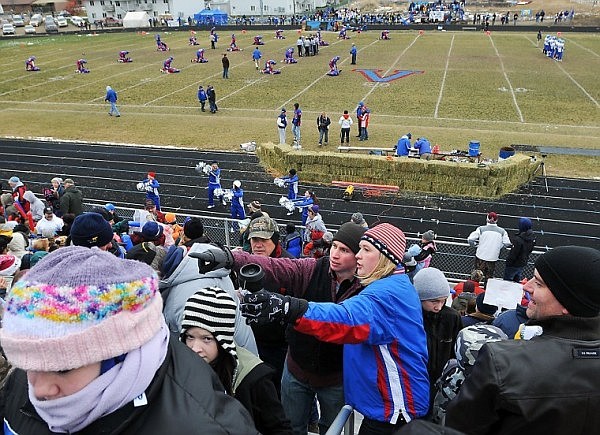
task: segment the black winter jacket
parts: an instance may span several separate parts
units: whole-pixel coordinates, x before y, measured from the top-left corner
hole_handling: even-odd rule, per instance
[[[460,316],[457,311],[447,306],[443,306],[442,310],[437,313],[427,311],[423,311],[423,321],[424,327],[427,337],[428,359],[427,367],[430,384],[430,397],[432,402],[435,395],[435,383],[440,376],[447,361],[455,356],[454,349],[458,333],[462,327],[462,321]]]
[[[525,232],[521,232],[511,238],[512,243],[513,245],[506,259],[506,267],[522,267],[526,266],[530,253],[532,252],[535,245],[535,235],[531,229]]]
[[[146,391],[148,405],[136,407],[131,403],[116,411],[97,420],[77,434],[84,435],[117,434],[137,435],[142,434],[146,435],[235,434],[258,434],[249,414],[239,402],[225,394],[224,389],[211,367],[183,344],[171,338],[166,358]],[[26,373],[21,370],[16,370],[9,376],[0,394],[0,416],[17,434],[38,435],[52,434],[47,425],[39,416],[29,400]]]
[[[582,318],[564,315],[552,317],[537,321],[529,320],[526,325],[540,325],[544,332],[530,340],[510,340],[485,344],[481,349],[472,371],[465,381],[458,395],[449,405],[445,425],[472,434],[499,434],[506,435],[537,434],[562,434],[577,435],[598,434],[600,429],[600,339],[600,317]]]

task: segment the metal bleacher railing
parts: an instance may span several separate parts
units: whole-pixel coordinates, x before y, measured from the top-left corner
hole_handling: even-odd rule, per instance
[[[450,282],[459,282],[468,278],[474,266],[475,249],[465,243],[447,241],[436,239],[437,251],[432,260],[431,266],[442,270]],[[233,231],[232,219],[198,215],[189,215],[201,218],[204,224],[205,232],[213,241],[232,247],[239,246],[239,236]],[[533,273],[533,265],[542,251],[533,251],[529,258],[529,262],[524,271],[524,277],[531,277]],[[132,220],[136,209],[117,207],[117,213],[123,218]],[[496,276],[501,277],[504,272],[504,261],[507,251],[503,251],[496,270]],[[85,204],[84,211],[90,211],[96,207],[101,207],[101,204]],[[407,238],[407,247],[420,240],[413,238]],[[178,220],[181,224],[188,215],[178,215]],[[284,225],[279,227],[284,230]]]

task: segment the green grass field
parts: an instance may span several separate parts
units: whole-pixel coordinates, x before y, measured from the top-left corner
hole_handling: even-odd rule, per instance
[[[315,119],[322,110],[332,117],[331,151],[338,145],[337,120],[345,108],[352,113],[359,101],[364,101],[372,111],[368,146],[392,146],[402,134],[411,131],[414,137],[425,136],[444,150],[467,149],[470,140],[479,140],[484,156],[496,156],[500,147],[513,144],[600,148],[600,34],[563,33],[566,43],[564,60],[561,64],[544,57],[536,44],[535,33],[492,32],[490,36],[479,32],[392,32],[390,41],[379,41],[377,31],[353,34],[350,40],[338,41],[335,33],[322,33],[331,46],[321,48],[319,56],[300,58],[297,65],[282,64],[286,47],[295,46],[297,32],[285,31],[287,40],[275,40],[273,31],[264,32],[263,59],[275,59],[283,74],[272,76],[258,74],[251,59],[253,36],[259,32],[235,32],[242,51],[229,54],[231,62],[230,80],[221,79],[221,59],[231,35],[221,30],[217,51],[209,48],[208,31],[196,34],[210,62],[203,64],[189,63],[198,47],[188,46],[188,31],[162,32],[161,37],[172,49],[169,53],[157,52],[153,34],[129,33],[62,36],[0,41],[4,67],[0,75],[0,103],[2,107],[1,135],[185,146],[212,149],[238,149],[240,143],[254,140],[258,142],[277,141],[276,116],[284,105],[290,114],[293,102],[299,102],[303,111],[303,148],[315,150],[318,136]],[[574,176],[600,176],[600,158],[548,157],[547,168],[550,174]],[[371,82],[351,68],[348,52],[352,42],[359,48],[357,68],[380,69],[383,76],[398,70],[424,71],[386,83]],[[220,111],[214,115],[200,112],[196,96],[198,84],[215,86]],[[103,102],[106,84],[118,91],[121,119],[107,117],[108,105]],[[339,77],[326,76],[329,58],[339,54],[342,73]],[[158,71],[169,54],[182,73],[166,75]],[[34,54],[41,72],[25,73],[24,60]],[[91,74],[75,74],[75,61],[86,57]],[[134,63],[116,63],[119,50],[129,50]]]

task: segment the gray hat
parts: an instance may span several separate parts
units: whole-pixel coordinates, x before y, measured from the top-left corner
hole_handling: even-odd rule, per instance
[[[66,185],[67,184],[75,185],[74,181],[72,180],[74,179],[68,178],[64,180],[64,184]]]
[[[420,301],[424,301],[438,299],[449,296],[450,292],[450,286],[444,274],[438,269],[431,267],[420,270],[414,277],[414,286],[418,293]]]
[[[433,241],[435,237],[435,234],[433,230],[428,230],[421,235],[422,239],[423,239],[429,242]]]

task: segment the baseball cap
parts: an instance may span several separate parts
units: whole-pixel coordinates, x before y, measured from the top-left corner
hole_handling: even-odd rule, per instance
[[[255,237],[265,239],[271,239],[274,233],[279,232],[279,230],[276,221],[266,216],[262,216],[251,221],[249,225],[249,233],[248,237],[253,238]]]
[[[51,207],[45,207],[44,210],[44,214],[53,214],[53,208]]]

